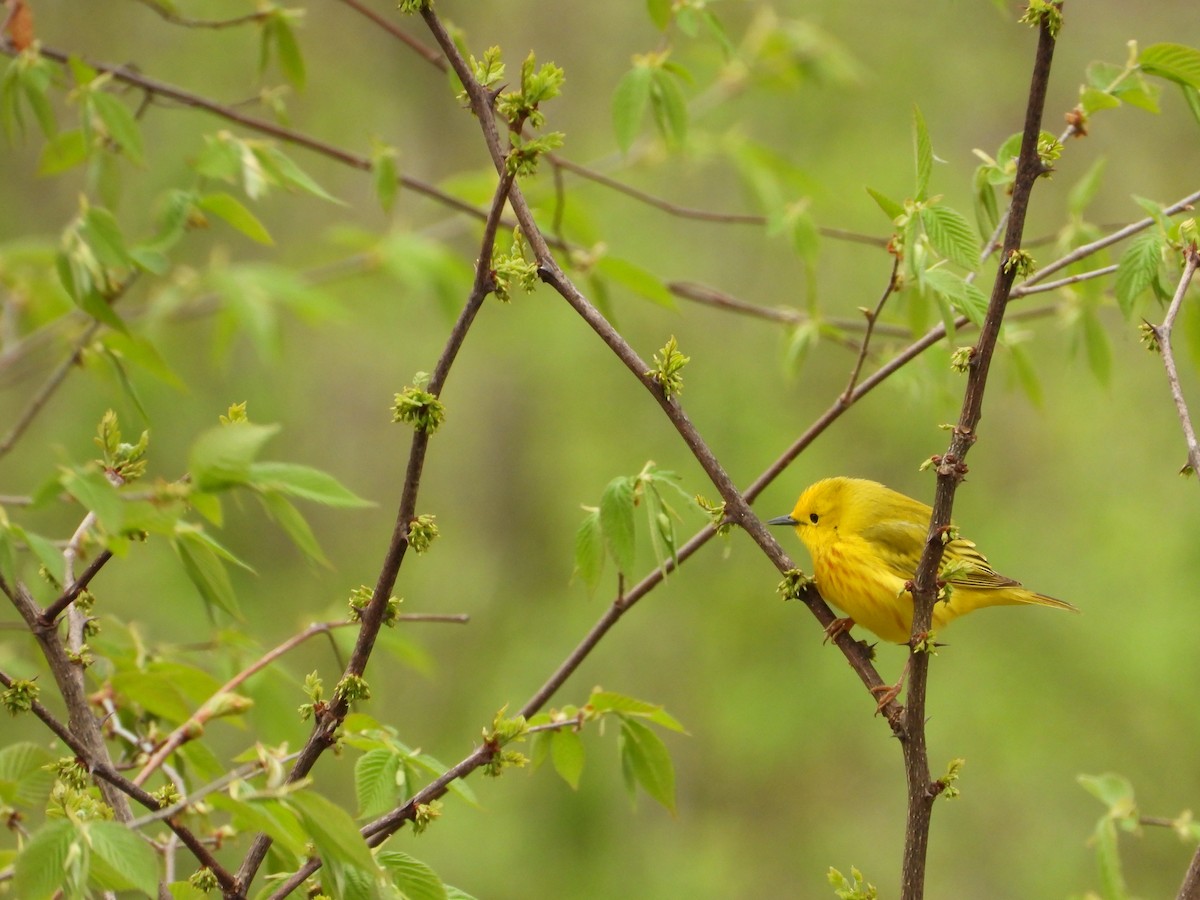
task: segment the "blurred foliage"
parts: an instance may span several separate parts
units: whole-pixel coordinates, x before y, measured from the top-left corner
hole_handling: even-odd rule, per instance
[[[187,821],[197,829],[269,830],[285,871],[312,844],[345,864],[328,873],[344,895],[370,863],[356,834],[482,739],[505,747],[503,779],[458,782],[443,803],[427,805],[375,862],[412,896],[866,896],[894,882],[903,840],[904,773],[874,705],[799,604],[778,602],[777,578],[736,528],[674,571],[609,633],[550,704],[529,720],[497,715],[521,706],[603,615],[619,586],[661,566],[723,509],[690,500],[713,489],[647,392],[536,277],[536,265],[509,221],[491,261],[511,303],[486,302],[439,398],[424,389],[469,288],[495,173],[419,18],[373,2],[368,8],[419,46],[399,42],[351,3],[286,7],[243,0],[127,0],[80,17],[72,4],[12,3],[0,95],[0,573],[53,602],[67,579],[67,561],[114,553],[83,599],[92,614],[88,690],[118,706],[114,755],[145,759],[128,732],[157,742],[203,713],[203,739],[186,742],[173,760],[189,790],[250,763],[263,779],[215,792]],[[900,288],[876,321],[863,376],[942,322],[950,333],[838,418],[763,495],[765,517],[788,510],[803,485],[831,473],[873,477],[913,496],[933,494],[919,462],[942,450],[940,424],[956,417],[967,348],[996,264],[978,259],[998,223],[1013,174],[1033,33],[1008,3],[860,5],[649,0],[645,5],[439,2],[454,39],[498,91],[507,125],[526,134],[508,161],[567,270],[684,407],[737,485],[747,485],[842,395],[871,311],[894,274]],[[1150,832],[1118,856],[1117,832],[1137,829],[1132,784],[1147,809],[1185,809],[1200,803],[1200,773],[1180,750],[1200,741],[1181,696],[1199,679],[1195,486],[1176,475],[1185,455],[1160,362],[1138,344],[1138,322],[1160,321],[1194,230],[1163,210],[1198,189],[1200,35],[1191,2],[1068,4],[1052,77],[1041,157],[1054,167],[1035,189],[1025,246],[1038,267],[1148,215],[1154,224],[1127,242],[1079,260],[1048,281],[1118,265],[1115,273],[1014,299],[957,515],[1001,570],[1084,609],[1082,618],[996,609],[957,623],[931,666],[929,738],[935,772],[964,757],[956,804],[937,804],[930,847],[929,896],[1167,896],[1177,888],[1197,837],[1186,813],[1171,821],[1183,842]],[[336,692],[355,628],[326,627],[226,695],[227,680],[313,623],[345,619],[344,596],[375,580],[394,522],[411,433],[391,416],[433,434],[416,529],[430,552],[407,560],[340,757],[321,759],[313,792],[280,785],[310,714]],[[69,886],[145,890],[155,876],[146,849],[43,768],[64,754],[24,713],[8,723],[0,750],[0,808],[22,812],[28,860],[73,859]],[[0,671],[22,680],[4,702],[19,711],[31,700],[30,683],[57,716],[51,680],[19,614],[0,613]],[[1186,394],[1199,399],[1200,315],[1186,303],[1176,335]],[[22,867],[0,890],[38,897],[64,868]],[[404,613],[469,613],[469,626],[412,621]],[[1120,771],[1082,782],[1107,806],[1099,825],[1077,778],[1081,772]],[[221,861],[234,865],[247,843],[222,832]],[[878,648],[885,677],[899,670],[903,656]],[[0,848],[0,870],[16,855],[15,833]],[[705,306],[680,283],[712,287]]]

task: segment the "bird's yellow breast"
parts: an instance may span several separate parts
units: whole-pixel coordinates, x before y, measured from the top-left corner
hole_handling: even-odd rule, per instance
[[[856,622],[889,642],[906,643],[911,636],[912,602],[911,594],[906,591],[904,580],[892,575],[866,542],[852,539],[844,540],[839,539],[818,544],[809,548],[813,559],[818,589],[823,597]]]

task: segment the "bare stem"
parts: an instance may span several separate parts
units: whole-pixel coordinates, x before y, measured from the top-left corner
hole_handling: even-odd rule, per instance
[[[1154,330],[1166,372],[1169,388],[1180,420],[1186,443],[1188,464],[1193,473],[1200,473],[1200,446],[1182,389],[1175,361],[1172,345],[1172,336],[1175,322],[1190,284],[1200,262],[1200,255],[1194,243],[1184,251],[1184,268],[1168,311],[1161,326],[1150,326]]]

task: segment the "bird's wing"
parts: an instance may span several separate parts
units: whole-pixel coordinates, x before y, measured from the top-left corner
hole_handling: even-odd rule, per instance
[[[997,589],[1019,587],[1021,583],[994,571],[985,556],[977,550],[973,542],[964,538],[959,538],[949,542],[946,546],[942,562],[943,573],[949,568],[949,582],[954,585],[980,589]]]
[[[871,546],[879,560],[897,577],[907,581],[914,577],[927,533],[927,526],[900,519],[883,519],[866,526],[861,531],[862,538]]]

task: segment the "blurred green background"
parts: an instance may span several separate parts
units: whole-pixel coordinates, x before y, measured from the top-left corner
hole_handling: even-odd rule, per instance
[[[1024,323],[1043,395],[1036,405],[1019,389],[1009,355],[998,355],[969,480],[957,497],[956,519],[1003,572],[1082,608],[1079,618],[1041,610],[993,609],[956,623],[931,670],[929,740],[934,775],[963,756],[962,799],[935,806],[927,896],[1011,898],[1079,896],[1098,882],[1088,837],[1103,808],[1076,783],[1077,774],[1117,771],[1132,779],[1146,813],[1171,816],[1200,802],[1197,627],[1197,486],[1177,476],[1185,451],[1160,364],[1110,302],[1111,377],[1105,383],[1088,368],[1066,313]],[[471,780],[484,809],[448,799],[444,817],[423,835],[393,840],[476,897],[827,897],[826,868],[856,866],[893,897],[904,833],[904,783],[900,752],[866,693],[803,607],[778,601],[778,575],[742,534],[711,544],[628,614],[553,702],[581,703],[594,685],[664,704],[691,733],[665,736],[677,767],[678,815],[624,795],[613,734],[584,734],[589,762],[577,792],[546,769]],[[485,307],[446,386],[447,423],[433,440],[418,510],[435,514],[443,535],[428,555],[406,561],[397,590],[409,611],[470,613],[470,625],[408,625],[404,654],[377,653],[368,672],[375,698],[364,709],[449,765],[468,753],[497,708],[522,704],[612,600],[613,576],[594,597],[571,579],[574,529],[610,479],[656,460],[692,492],[715,493],[651,399],[562,301],[545,289]],[[549,127],[566,132],[564,154],[685,206],[757,212],[718,147],[732,132],[764,144],[806,173],[816,223],[886,237],[889,227],[863,186],[903,199],[912,188],[911,108],[921,106],[939,158],[933,190],[969,214],[973,147],[991,153],[1021,125],[1035,35],[990,2],[712,4],[735,43],[772,14],[814,35],[809,77],[793,76],[694,111],[693,146],[680,155],[616,156],[608,100],[631,58],[660,44],[642,4],[445,3],[438,4],[476,54],[498,43],[513,72],[529,49],[566,69],[565,94],[547,108]],[[258,571],[234,574],[248,634],[268,647],[315,620],[339,616],[348,590],[374,580],[391,530],[410,434],[388,421],[392,394],[434,363],[455,312],[410,279],[370,273],[325,284],[331,316],[281,316],[273,353],[237,336],[221,351],[214,317],[152,318],[144,326],[189,390],[134,376],[150,420],[144,423],[113,380],[75,375],[0,469],[0,494],[32,493],[58,462],[88,460],[96,421],[114,406],[128,433],[151,429],[152,474],[172,479],[185,469],[188,443],[232,403],[246,400],[253,420],[283,424],[266,456],[322,467],[380,505],[365,511],[307,509],[333,569],[310,567],[253,504],[232,508],[220,537]],[[690,357],[682,403],[735,480],[745,486],[826,408],[844,386],[853,354],[823,341],[796,372],[784,362],[789,335],[780,326],[690,305],[667,311],[613,287],[608,302],[619,328],[646,359],[673,333]],[[312,3],[299,33],[310,83],[287,101],[292,126],[364,155],[374,137],[398,147],[401,172],[477,192],[487,163],[475,123],[454,98],[446,78],[342,3]],[[825,239],[816,269],[807,269],[786,240],[755,227],[681,221],[568,175],[568,231],[669,279],[704,281],[752,302],[852,318],[877,300],[891,260],[879,249]],[[191,271],[255,260],[304,269],[351,253],[348,230],[423,236],[455,251],[448,295],[465,297],[479,226],[407,191],[390,218],[379,210],[368,176],[297,149],[289,153],[345,206],[276,193],[256,207],[277,245],[260,249],[221,225],[185,241],[178,258]],[[929,500],[934,480],[916,467],[947,444],[939,424],[956,418],[961,388],[939,347],[847,412],[756,504],[764,517],[787,512],[803,486],[830,473],[866,476]],[[1052,235],[1063,223],[1066,192],[1102,156],[1109,162],[1089,219],[1115,226],[1143,216],[1132,194],[1169,202],[1195,190],[1200,132],[1176,92],[1164,91],[1161,117],[1126,108],[1096,118],[1090,137],[1069,144],[1054,177],[1036,188],[1028,235]],[[178,29],[135,2],[105,3],[103,12],[47,0],[32,5],[45,44],[140,71],[230,104],[259,90],[255,33]],[[1125,61],[1127,41],[1200,43],[1192,0],[1068,3],[1047,108],[1046,129],[1059,132],[1090,60]],[[109,565],[95,583],[101,614],[135,628],[149,646],[203,643],[213,629],[170,550],[152,543]],[[190,176],[204,134],[236,126],[166,103],[143,117],[148,166],[123,170],[122,226],[145,233],[156,196]],[[87,188],[81,173],[35,178],[40,142],[29,136],[2,149],[0,242],[57,238]],[[314,642],[250,685],[259,703],[243,723],[211,726],[213,747],[232,756],[253,738],[302,744],[299,679],[316,667],[332,685],[338,669],[328,646]],[[1161,828],[1123,842],[1131,891],[1148,898],[1173,894],[1193,850]],[[3,373],[0,423],[12,421],[66,345],[60,339]],[[713,44],[680,39],[675,58],[696,75],[689,96],[704,97],[722,62]],[[320,791],[349,798],[351,759],[326,756],[316,770]],[[0,662],[7,671],[33,673],[31,640],[0,631]],[[131,311],[192,290],[184,270],[129,297]],[[69,536],[76,512],[58,510],[17,517],[46,534]],[[185,14],[214,19],[247,11],[247,3],[180,3]],[[420,23],[376,2],[371,7],[428,43]],[[885,678],[899,673],[903,652],[881,646],[878,663]],[[1195,358],[1184,355],[1184,389],[1200,405]],[[43,742],[45,733],[23,718],[4,729]],[[529,190],[545,204],[551,187],[547,169]],[[804,551],[785,533],[785,545],[806,568]],[[829,65],[834,43],[851,63]]]

